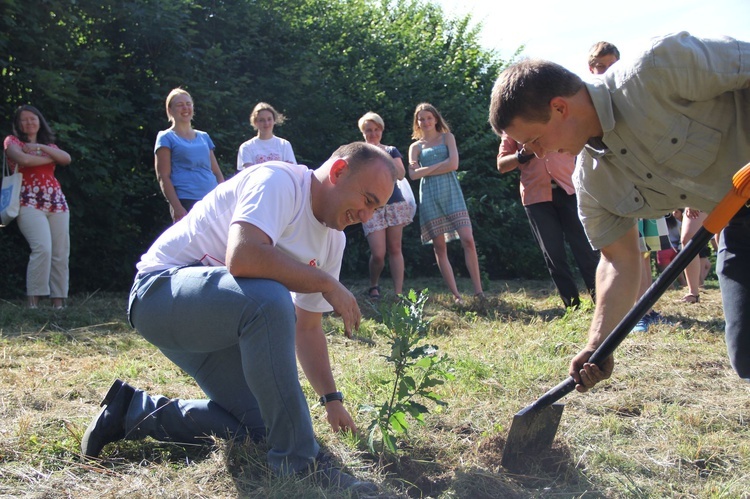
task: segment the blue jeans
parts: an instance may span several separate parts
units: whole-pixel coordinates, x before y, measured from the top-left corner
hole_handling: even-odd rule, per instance
[[[725,317],[726,321],[725,334],[728,353],[732,366],[741,378],[750,381],[750,209],[746,206],[733,218],[721,234],[717,256],[717,272],[720,283]]]
[[[138,389],[126,417],[126,438],[137,439],[148,436],[165,441],[199,443],[212,434],[227,439],[248,436],[257,440],[265,436],[270,447],[268,462],[274,472],[284,474],[304,469],[318,453],[319,446],[314,437],[308,405],[299,383],[295,351],[295,310],[288,290],[276,281],[233,277],[224,267],[188,266],[138,275],[131,291],[129,314],[131,323],[143,337],[156,346],[173,362],[194,378],[209,400],[182,400],[151,396]]]

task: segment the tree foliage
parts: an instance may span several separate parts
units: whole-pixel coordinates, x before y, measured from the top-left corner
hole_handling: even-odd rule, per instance
[[[157,131],[168,127],[163,102],[170,89],[180,85],[192,94],[196,108],[195,127],[209,132],[217,146],[216,155],[226,175],[233,173],[238,145],[253,134],[247,117],[257,101],[269,101],[290,119],[277,133],[292,142],[299,162],[315,167],[342,143],[361,139],[356,123],[359,116],[373,109],[386,119],[385,143],[396,145],[405,155],[410,141],[413,108],[424,100],[436,105],[450,123],[460,148],[463,189],[472,214],[479,253],[485,272],[494,277],[528,276],[543,267],[518,203],[517,178],[499,176],[494,168],[498,142],[486,122],[491,85],[503,63],[493,52],[481,48],[469,18],[451,20],[437,6],[419,1],[329,0],[175,0],[169,3],[158,0],[40,0],[34,9],[19,0],[3,0],[0,21],[0,91],[0,112],[3,135],[10,133],[12,112],[20,103],[32,103],[40,109],[58,134],[57,143],[74,157],[71,166],[56,171],[71,206],[71,290],[127,289],[137,260],[169,222],[168,208],[156,183],[153,168],[153,145]],[[5,263],[0,293],[9,297],[21,293],[28,248],[15,226],[0,232],[0,255]],[[408,276],[437,273],[431,250],[420,245],[417,220],[403,232]],[[369,253],[360,227],[350,227],[343,275],[366,275]],[[450,248],[459,263],[462,259],[459,244]]]

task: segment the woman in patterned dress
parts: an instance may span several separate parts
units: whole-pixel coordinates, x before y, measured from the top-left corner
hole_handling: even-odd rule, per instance
[[[419,210],[422,244],[432,244],[439,269],[457,304],[463,303],[447,253],[447,242],[460,238],[464,253],[465,263],[470,275],[476,298],[484,299],[477,253],[471,223],[462,192],[456,174],[459,160],[455,139],[447,124],[435,107],[427,103],[421,103],[416,107],[413,120],[413,133],[412,138],[417,140],[409,148],[409,173],[412,180],[420,179],[420,203]]]
[[[59,183],[54,175],[56,165],[67,166],[71,161],[70,155],[54,144],[55,136],[40,111],[31,105],[22,105],[15,111],[12,133],[4,139],[4,149],[10,169],[18,167],[23,176],[20,198],[20,210],[17,219],[19,228],[29,244],[31,252],[27,269],[27,299],[29,308],[37,308],[41,296],[50,296],[53,308],[62,309],[68,296],[69,276],[69,208]]]
[[[396,183],[393,192],[386,205],[375,211],[371,219],[362,224],[371,254],[369,261],[369,268],[370,286],[368,290],[368,296],[372,299],[376,300],[380,298],[379,279],[384,267],[386,251],[388,253],[390,273],[392,278],[396,295],[400,295],[403,291],[404,269],[404,262],[402,250],[402,234],[404,226],[412,222],[411,208]],[[402,179],[406,175],[401,154],[396,147],[381,144],[382,135],[384,130],[384,121],[379,115],[373,112],[368,112],[359,119],[358,125],[366,142],[384,149],[393,159],[398,179]]]

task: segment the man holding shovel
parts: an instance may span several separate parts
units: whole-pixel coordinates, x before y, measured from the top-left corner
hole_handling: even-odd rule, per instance
[[[750,43],[727,38],[712,40],[700,39],[683,32],[653,40],[653,46],[633,62],[620,61],[599,80],[586,84],[576,75],[551,61],[524,60],[505,69],[494,85],[490,109],[490,122],[496,134],[506,133],[540,158],[553,151],[576,154],[586,147],[588,161],[577,166],[574,177],[580,215],[591,245],[602,250],[597,273],[597,303],[586,347],[571,360],[570,371],[578,391],[585,391],[611,375],[615,363],[611,355],[598,366],[586,361],[626,314],[637,297],[641,274],[636,219],[661,217],[673,209],[686,206],[711,211],[732,186],[732,175],[750,160]],[[726,342],[732,366],[742,379],[750,380],[750,209],[746,204],[721,233],[717,264],[726,320]]]

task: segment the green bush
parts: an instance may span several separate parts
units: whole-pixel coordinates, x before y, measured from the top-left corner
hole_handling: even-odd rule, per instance
[[[73,157],[71,165],[57,171],[71,208],[71,292],[128,289],[139,257],[171,220],[153,172],[153,145],[157,131],[167,128],[163,101],[170,89],[180,85],[192,93],[196,108],[195,127],[207,131],[217,145],[216,154],[227,177],[234,171],[237,146],[253,134],[247,120],[256,101],[269,101],[290,119],[277,133],[291,141],[299,162],[316,168],[342,143],[362,139],[355,122],[366,111],[375,110],[386,120],[384,143],[395,145],[405,155],[410,144],[412,112],[418,102],[430,101],[442,111],[456,135],[464,175],[463,188],[473,220],[483,270],[493,278],[537,275],[541,262],[520,208],[515,180],[500,178],[494,167],[498,141],[486,123],[491,86],[503,63],[494,52],[482,49],[468,19],[451,19],[431,3],[363,0],[278,0],[274,2],[182,0],[173,1],[47,0],[34,10],[18,0],[6,0],[0,22],[0,51],[7,55],[0,63],[0,130],[7,136],[14,108],[23,102],[37,105],[58,134],[57,143]],[[24,240],[10,228],[0,231],[0,246],[6,271],[0,280],[0,297],[21,295],[28,250]],[[408,276],[438,275],[431,248],[420,245],[417,221],[404,230],[404,251]],[[352,227],[342,275],[366,275],[369,252],[360,227]],[[450,250],[458,274],[466,275],[460,244],[453,243]]]

